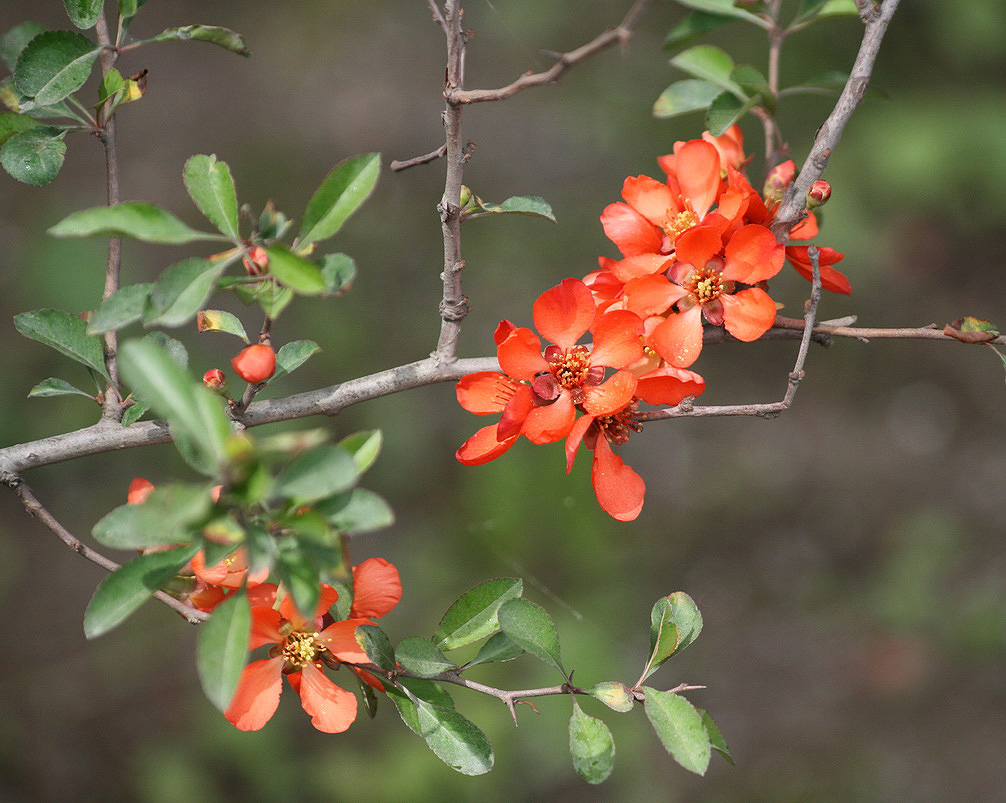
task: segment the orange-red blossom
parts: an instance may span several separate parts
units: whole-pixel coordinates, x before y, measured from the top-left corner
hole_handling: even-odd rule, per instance
[[[327,585],[322,585],[318,604],[310,616],[304,616],[296,607],[290,595],[283,597],[278,610],[268,605],[253,605],[251,609],[252,624],[249,640],[251,650],[271,644],[268,658],[253,661],[243,671],[233,698],[225,714],[226,718],[241,731],[261,730],[278,708],[284,674],[300,697],[302,706],[318,730],[331,733],[343,732],[350,727],[357,715],[357,697],[336,684],[323,672],[326,666],[371,664],[370,658],[356,640],[356,629],[391,610],[401,598],[401,584],[397,569],[385,559],[372,558],[354,568],[354,598],[348,619],[325,625],[327,611],[338,600],[338,591]],[[366,681],[383,688],[366,673],[359,670]]]

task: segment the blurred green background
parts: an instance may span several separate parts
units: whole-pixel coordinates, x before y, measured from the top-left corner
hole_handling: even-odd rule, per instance
[[[518,446],[502,460],[474,469],[455,463],[453,449],[484,422],[458,408],[451,385],[433,386],[358,406],[323,424],[337,437],[364,427],[384,429],[386,449],[364,484],[388,498],[398,514],[396,526],[354,542],[354,560],[380,554],[401,568],[406,596],[383,623],[393,639],[432,632],[449,602],[490,576],[519,575],[559,625],[565,661],[583,686],[606,678],[633,682],[645,657],[649,608],[660,595],[683,589],[696,598],[707,625],[700,639],[652,680],[664,689],[685,681],[709,686],[689,698],[715,715],[737,759],[735,768],[715,757],[705,780],[687,774],[664,753],[640,710],[620,716],[586,700],[585,710],[608,721],[617,743],[616,770],[605,786],[590,788],[573,773],[567,750],[568,701],[547,698],[514,729],[503,706],[457,691],[457,706],[486,732],[496,749],[496,769],[482,779],[456,776],[404,727],[389,704],[339,737],[315,733],[290,691],[264,732],[238,733],[203,698],[193,666],[195,631],[157,603],[93,644],[82,638],[81,615],[103,571],[74,555],[26,514],[11,493],[0,494],[0,588],[8,646],[0,652],[0,798],[7,800],[630,800],[799,801],[998,799],[1006,785],[1006,504],[1006,403],[1002,366],[989,349],[950,344],[878,341],[813,348],[795,408],[778,420],[684,420],[651,424],[621,452],[647,481],[647,505],[636,524],[618,524],[597,509],[585,457],[567,478],[561,447]],[[349,154],[380,149],[386,162],[426,153],[442,143],[443,39],[422,0],[256,3],[151,0],[133,25],[138,38],[195,21],[244,32],[254,55],[248,61],[202,43],[157,44],[121,59],[123,74],[150,69],[148,95],[119,113],[124,199],[154,201],[201,225],[180,181],[182,163],[192,153],[214,153],[231,164],[241,200],[259,208],[269,198],[294,217],[331,166]],[[903,2],[884,43],[873,80],[889,99],[867,101],[854,118],[825,175],[834,188],[820,242],[844,251],[855,295],[824,298],[823,319],[855,314],[867,326],[941,325],[965,314],[1004,322],[1006,107],[1002,54],[1006,17],[1000,0]],[[655,120],[649,107],[676,74],[660,45],[684,9],[658,1],[623,54],[613,49],[572,70],[559,84],[465,110],[464,136],[478,144],[465,181],[486,200],[536,193],[553,203],[559,226],[521,216],[464,225],[465,289],[474,307],[462,333],[462,356],[490,355],[492,327],[503,317],[528,326],[533,299],[563,278],[588,273],[599,254],[615,255],[597,220],[628,174],[660,175],[655,158],[702,131],[700,117]],[[438,215],[443,163],[382,176],[376,194],[334,241],[360,263],[359,280],[343,299],[302,301],[273,330],[278,342],[311,336],[325,348],[277,392],[308,390],[424,357],[436,344],[442,255]],[[58,181],[42,190],[0,176],[1,305],[7,360],[0,405],[0,443],[12,444],[88,425],[96,413],[82,398],[26,400],[31,385],[50,375],[87,383],[80,367],[16,333],[10,318],[23,309],[93,309],[102,289],[103,242],[49,239],[44,230],[75,209],[103,203],[103,156],[96,141],[77,135]],[[572,49],[622,18],[630,0],[469,0],[468,87],[492,87],[550,63],[542,51]],[[57,518],[83,538],[137,474],[159,483],[186,474],[171,446],[82,459],[30,472],[26,479]],[[709,381],[708,404],[780,399],[797,345],[786,342],[709,347],[696,367]],[[784,83],[851,66],[862,25],[850,18],[826,22],[789,40],[783,52]],[[786,102],[780,115],[798,164],[832,101],[817,97]],[[147,281],[190,251],[126,244],[124,282]],[[189,328],[173,333],[189,343],[194,371],[227,363],[236,342]],[[511,689],[557,682],[545,665],[525,659],[474,676]],[[0,30],[30,18],[52,28],[70,28],[58,2],[0,5]],[[708,39],[764,67],[761,32],[738,23]],[[796,316],[808,286],[787,269],[772,287]],[[746,122],[748,151],[762,153],[759,127]],[[231,305],[254,328],[257,315]]]

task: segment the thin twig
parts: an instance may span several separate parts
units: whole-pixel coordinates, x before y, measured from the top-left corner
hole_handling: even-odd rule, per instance
[[[639,19],[653,0],[637,0],[623,19],[616,27],[607,30],[589,42],[574,50],[556,55],[556,63],[548,70],[537,73],[526,73],[511,83],[498,89],[482,90],[465,90],[459,87],[446,95],[451,103],[466,104],[481,102],[504,100],[528,88],[552,84],[571,67],[616,43],[625,46],[632,35],[633,30]]]
[[[119,204],[121,200],[116,128],[116,119],[114,113],[108,117],[100,116],[101,126],[96,133],[104,149],[106,162],[106,185],[107,205],[112,206]],[[104,333],[104,360],[111,382],[107,385],[102,404],[103,418],[116,421],[121,420],[124,407],[118,391],[117,353],[118,349],[116,330]],[[102,300],[108,298],[120,288],[120,278],[122,239],[118,237],[110,237],[108,243],[108,256]],[[95,28],[99,44],[104,46],[100,54],[101,67],[103,76],[114,68],[118,54],[112,46],[104,11],[99,14]]]
[[[394,172],[398,172],[416,166],[429,163],[443,157],[447,151],[446,143],[435,150],[427,154],[406,160],[393,160],[390,164],[390,169]]]
[[[860,102],[867,88],[880,45],[889,23],[898,6],[899,0],[884,0],[883,4],[877,7],[869,14],[863,39],[848,80],[832,112],[818,130],[814,143],[796,179],[789,188],[771,228],[780,242],[786,242],[789,237],[789,231],[805,214],[807,193],[812,183],[821,177],[828,163],[831,153],[838,143],[846,125]]]
[[[447,28],[447,24],[440,9],[434,0],[426,0],[432,12],[434,21],[446,32]]]
[[[42,523],[72,550],[109,572],[119,569],[121,565],[102,555],[84,544],[58,522],[38,500],[28,485],[19,477],[5,478],[4,482],[13,489],[28,513]],[[156,591],[153,596],[179,613],[190,623],[197,624],[209,618],[208,614],[191,607],[162,591]]]

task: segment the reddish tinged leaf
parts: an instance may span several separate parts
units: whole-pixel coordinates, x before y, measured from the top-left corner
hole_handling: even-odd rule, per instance
[[[956,320],[944,327],[944,334],[965,343],[985,343],[996,339],[999,335],[998,329],[988,321],[975,318],[970,315]]]
[[[645,492],[645,484],[642,478],[617,456],[603,437],[599,437],[596,444],[592,475],[592,480],[599,503],[603,510],[618,521],[630,521],[637,518],[643,507]]]
[[[355,695],[339,687],[312,664],[306,664],[302,670],[299,690],[303,709],[312,716],[312,725],[320,731],[330,733],[340,733],[348,729],[355,720],[357,713],[357,699]]]

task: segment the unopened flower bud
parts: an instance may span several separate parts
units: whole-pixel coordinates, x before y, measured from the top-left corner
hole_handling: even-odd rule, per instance
[[[144,478],[140,477],[135,477],[131,482],[128,491],[127,500],[128,504],[134,504],[132,505],[142,504],[153,491],[155,487],[151,482]]]
[[[204,386],[214,392],[219,393],[223,392],[226,387],[226,377],[222,370],[214,368],[205,372],[203,379]]]
[[[242,259],[246,272],[251,276],[260,276],[264,275],[268,272],[269,258],[265,249],[260,246],[253,246]]]
[[[795,178],[796,168],[794,160],[788,160],[774,167],[767,175],[763,190],[763,195],[766,201],[778,200],[782,198],[785,191]]]
[[[807,200],[807,208],[812,209],[816,208],[827,202],[831,195],[831,189],[830,184],[826,181],[819,179],[812,184],[808,191]]]
[[[254,344],[247,347],[237,354],[231,361],[234,371],[245,381],[252,384],[263,382],[273,376],[276,366],[276,356],[271,346],[264,344]]]

